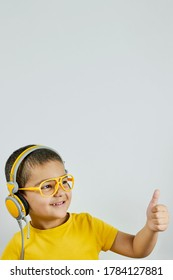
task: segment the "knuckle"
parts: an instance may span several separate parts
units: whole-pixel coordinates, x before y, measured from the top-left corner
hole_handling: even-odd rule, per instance
[[[155,213],[154,213],[153,217],[154,219],[158,219],[160,216],[161,215],[157,212]]]

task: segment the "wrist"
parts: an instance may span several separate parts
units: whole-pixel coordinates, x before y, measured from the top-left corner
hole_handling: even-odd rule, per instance
[[[158,231],[157,230],[151,222],[147,220],[145,226],[143,227],[147,230],[145,231],[149,231],[147,232],[153,235],[157,235],[158,233]]]

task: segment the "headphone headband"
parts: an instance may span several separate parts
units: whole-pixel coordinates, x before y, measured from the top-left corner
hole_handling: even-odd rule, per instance
[[[18,169],[21,163],[27,155],[28,155],[34,151],[40,149],[46,149],[56,152],[54,153],[58,153],[56,151],[46,146],[38,145],[34,145],[30,147],[25,149],[17,158],[13,164],[13,165],[10,172],[10,180],[11,181],[7,182],[7,186],[10,193],[11,194],[17,193],[18,191],[18,184],[16,180],[17,174]]]
[[[13,164],[13,165],[10,172],[10,181],[15,182],[16,182],[16,178],[19,165],[20,165],[24,158],[32,152],[39,149],[51,149],[45,146],[37,145],[33,145],[35,146],[32,146],[24,150],[17,158]]]

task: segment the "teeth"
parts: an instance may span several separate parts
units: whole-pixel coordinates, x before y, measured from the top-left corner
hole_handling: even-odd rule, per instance
[[[63,204],[63,202],[58,202],[60,203],[54,203],[51,205],[56,206],[58,205],[58,206]]]

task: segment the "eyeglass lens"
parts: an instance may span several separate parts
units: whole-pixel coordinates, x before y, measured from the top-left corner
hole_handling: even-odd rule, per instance
[[[56,189],[57,181],[55,180],[48,180],[44,181],[41,185],[41,191],[44,196],[48,196],[54,193]],[[73,180],[72,176],[67,176],[63,178],[58,181],[59,187],[61,187],[66,191],[71,191],[69,190],[73,188]]]

